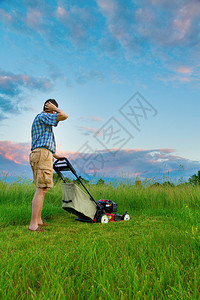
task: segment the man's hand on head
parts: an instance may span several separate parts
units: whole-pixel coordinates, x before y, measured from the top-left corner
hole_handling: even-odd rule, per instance
[[[50,101],[46,103],[45,108],[45,112],[53,114],[55,112],[57,112],[57,122],[59,121],[63,121],[67,119],[68,117],[68,116],[65,112],[61,110],[52,103]]]
[[[54,104],[49,101],[49,103],[48,101],[45,105],[45,112],[52,113],[59,111],[58,110],[58,109]]]

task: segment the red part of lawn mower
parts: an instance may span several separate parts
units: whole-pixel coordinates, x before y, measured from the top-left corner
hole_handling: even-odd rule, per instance
[[[118,207],[116,203],[110,200],[104,199],[100,199],[102,200],[98,200],[97,202],[100,206],[102,210],[102,213],[98,216],[94,218],[93,222],[98,222],[102,223],[115,222],[123,220],[128,220],[130,219],[130,215],[126,212],[122,215],[113,212],[117,212]]]

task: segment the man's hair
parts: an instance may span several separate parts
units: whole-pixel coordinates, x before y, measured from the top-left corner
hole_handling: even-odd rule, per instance
[[[43,107],[43,111],[45,111],[45,106],[47,102],[51,102],[53,104],[57,107],[58,107],[58,104],[55,99],[49,99],[47,100],[46,100]]]

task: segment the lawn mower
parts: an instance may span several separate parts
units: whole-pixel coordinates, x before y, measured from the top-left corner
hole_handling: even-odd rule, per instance
[[[55,171],[62,180],[63,181],[62,186],[63,193],[62,208],[65,210],[79,217],[75,219],[78,221],[93,223],[103,223],[114,222],[124,220],[126,221],[130,219],[129,215],[126,211],[123,215],[117,214],[117,204],[110,200],[103,199],[96,201],[81,180],[81,176],[78,176],[75,170],[67,158],[59,159],[54,162],[53,167]],[[83,187],[86,192],[85,192],[77,185],[73,183],[67,183],[62,173],[64,171],[70,171],[74,174],[78,181]]]

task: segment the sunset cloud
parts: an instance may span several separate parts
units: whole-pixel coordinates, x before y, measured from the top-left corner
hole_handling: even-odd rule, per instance
[[[91,134],[95,134],[97,132],[98,128],[87,127],[83,125],[79,126],[77,126],[77,128],[82,134],[86,136]]]
[[[199,34],[200,12],[199,1],[195,0],[172,1],[146,0],[139,1],[103,0],[98,0],[91,5],[77,4],[71,2],[57,1],[54,0],[50,3],[42,1],[26,1],[21,3],[21,5],[3,5],[0,9],[0,22],[4,24],[15,32],[19,32],[29,37],[36,34],[40,36],[47,45],[61,45],[69,49],[69,43],[77,49],[84,50],[92,48],[96,52],[101,55],[120,56],[123,51],[127,60],[133,60],[137,57],[148,57],[152,60],[153,56],[166,64],[166,57],[173,62],[182,61],[187,49],[190,54],[187,58],[191,61],[195,59],[196,63],[199,59],[198,51],[200,42]],[[77,83],[84,84],[88,79],[89,75],[100,81],[104,78],[100,73],[77,76]],[[168,54],[168,47],[172,50]]]
[[[180,73],[187,74],[191,75],[190,74],[192,73],[193,69],[192,67],[182,66],[179,67],[175,70]]]
[[[116,149],[108,149],[110,150],[98,151],[92,154],[84,153],[77,153],[76,157],[74,160],[74,162],[81,172],[85,173],[85,174],[89,173],[91,175],[98,176],[103,174],[106,177],[121,177],[126,176],[132,178],[139,175],[141,179],[147,178],[158,177],[162,177],[165,173],[173,177],[177,177],[181,173],[180,168],[184,167],[184,176],[188,176],[195,173],[200,167],[200,162],[194,161],[175,155],[173,149],[154,149],[150,150],[134,149],[129,149],[119,150],[114,157],[111,154],[111,152],[115,153]]]
[[[30,144],[26,143],[15,143],[8,141],[0,141],[0,153],[1,157],[5,157],[4,158],[17,164],[26,165],[27,165],[29,158],[30,148]]]
[[[2,157],[13,162],[17,164],[26,165],[29,163],[29,156],[31,149],[31,145],[28,143],[14,143],[10,141],[0,141],[0,153],[1,157]],[[70,151],[62,151],[58,144],[57,151],[57,152],[60,156],[69,157],[69,156],[74,159],[76,156],[76,152]]]
[[[115,156],[111,155],[111,152],[116,153],[116,149],[102,150],[104,151],[98,150],[93,153],[66,151],[61,150],[59,146],[57,152],[60,156],[67,157],[72,163],[78,173],[89,174],[94,176],[117,177],[121,177],[123,174],[132,178],[139,176],[143,179],[149,177],[163,176],[163,174],[169,173],[173,177],[180,173],[180,168],[184,170],[184,175],[187,176],[194,174],[200,169],[200,163],[196,161],[193,161],[177,155],[173,149],[151,149],[147,150],[137,149],[129,149],[119,150]],[[30,145],[27,143],[13,143],[9,141],[0,141],[0,152],[1,164],[0,171],[10,170],[10,164],[23,167],[26,170],[30,169],[29,162]]]
[[[95,122],[101,122],[105,120],[101,117],[97,116],[83,116],[82,115],[81,120]]]

